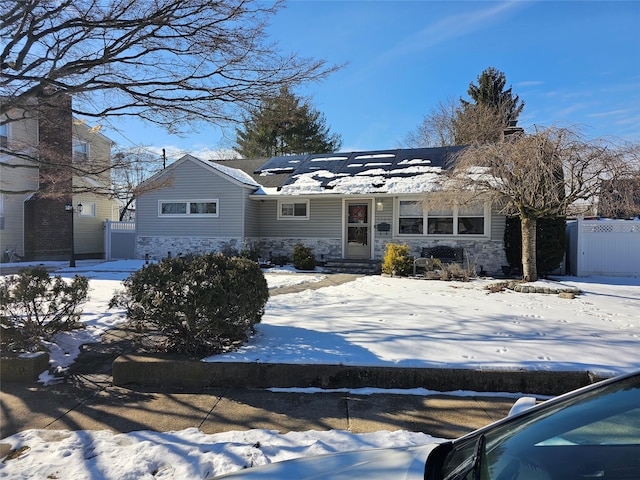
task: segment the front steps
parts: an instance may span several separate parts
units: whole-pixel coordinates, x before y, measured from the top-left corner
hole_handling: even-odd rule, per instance
[[[381,262],[376,260],[365,260],[343,259],[332,259],[326,261],[324,265],[325,270],[331,273],[347,273],[352,274],[375,275],[380,274],[381,270]]]

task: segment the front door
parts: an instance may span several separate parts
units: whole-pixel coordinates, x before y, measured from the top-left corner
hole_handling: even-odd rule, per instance
[[[366,200],[358,201],[347,201],[345,215],[346,220],[345,231],[345,257],[352,259],[370,259],[371,255],[371,213],[370,202]]]

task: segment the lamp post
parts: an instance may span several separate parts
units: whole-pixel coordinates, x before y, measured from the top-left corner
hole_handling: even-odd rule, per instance
[[[74,208],[72,203],[66,203],[64,209],[71,214],[71,248],[69,266],[74,268],[76,267],[75,256],[74,231]],[[77,207],[78,212],[81,213],[82,211],[82,205],[80,202]]]

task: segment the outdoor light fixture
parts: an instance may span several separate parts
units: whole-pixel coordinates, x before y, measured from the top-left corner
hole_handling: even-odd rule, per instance
[[[382,202],[382,200],[378,199],[376,205],[376,210],[379,212],[384,211],[384,206]]]

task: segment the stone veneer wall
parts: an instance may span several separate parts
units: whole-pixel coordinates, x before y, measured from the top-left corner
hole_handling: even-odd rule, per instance
[[[465,261],[472,265],[476,264],[476,271],[479,273],[481,269],[490,274],[502,274],[502,266],[507,264],[506,256],[503,242],[493,241],[453,240],[400,239],[387,240],[387,239],[376,240],[375,247],[375,257],[383,259],[387,243],[405,244],[410,246],[411,256],[420,257],[422,248],[439,246],[462,247],[465,253]]]
[[[195,254],[195,255],[221,251],[229,248],[233,248],[239,251],[243,248],[243,240],[240,238],[219,238],[197,237],[170,237],[138,236],[136,240],[136,254],[137,258],[144,258],[147,254],[151,260],[159,260],[170,256],[174,257],[180,255]]]
[[[312,249],[317,261],[321,262],[330,259],[342,258],[342,244],[340,238],[320,238],[280,238],[273,237],[269,238],[258,238],[250,240],[253,245],[257,246],[263,258],[267,259],[271,257],[282,256],[286,256],[292,259],[294,245],[299,243]]]
[[[300,243],[312,249],[318,261],[322,261],[331,258],[341,258],[342,250],[340,239],[292,238],[219,238],[197,237],[170,237],[138,236],[136,242],[136,256],[143,259],[147,254],[150,259],[157,260],[171,256],[217,252],[230,248],[240,251],[245,247],[258,248],[261,258],[268,259],[274,256],[283,256],[292,257],[294,245]]]
[[[278,256],[292,257],[294,244],[300,243],[312,249],[318,261],[342,258],[342,242],[340,238],[257,238],[218,238],[196,237],[138,237],[136,243],[136,253],[138,258],[144,258],[146,254],[151,259],[158,260],[170,256],[216,252],[231,248],[239,251],[246,247],[257,248],[262,258],[267,259]],[[420,257],[422,247],[431,247],[442,245],[464,248],[467,262],[475,265],[478,272],[482,269],[489,274],[500,274],[502,266],[507,264],[503,243],[495,241],[402,239],[376,238],[374,242],[374,258],[383,260],[387,243],[406,244],[410,246],[412,256]]]

